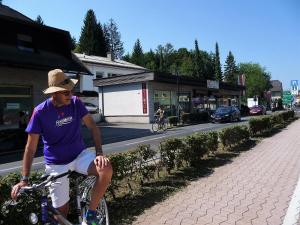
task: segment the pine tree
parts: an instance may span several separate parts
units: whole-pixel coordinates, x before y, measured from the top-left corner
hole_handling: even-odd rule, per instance
[[[113,55],[116,58],[121,59],[124,53],[123,43],[121,40],[121,35],[119,31],[118,30],[117,24],[115,23],[113,19],[110,19],[108,23],[104,25],[104,33],[106,40],[108,44],[109,50]]]
[[[138,38],[134,45],[133,51],[131,59],[131,62],[135,64],[140,66],[144,66],[145,64],[144,56],[143,51],[141,46],[140,41]]]
[[[159,59],[155,53],[154,53],[152,49],[151,48],[149,52],[144,54],[145,62],[145,67],[150,70],[154,71],[158,71],[159,65]]]
[[[77,42],[75,37],[73,36],[71,39],[71,50],[75,50],[76,46],[77,46]]]
[[[104,34],[101,24],[98,22],[96,27],[95,34],[97,40],[95,44],[95,55],[102,56],[106,56],[108,51],[109,51],[108,45],[106,40]]]
[[[235,62],[233,54],[229,50],[229,54],[226,59],[224,67],[225,67],[224,72],[224,77],[226,82],[233,84],[237,84],[237,79],[238,69]]]
[[[223,76],[221,66],[220,60],[219,49],[217,41],[215,47],[214,65],[214,74],[215,72],[214,76],[216,80],[222,81],[224,79]]]
[[[41,25],[45,25],[44,24],[42,17],[39,15],[38,15],[35,21],[39,24]]]
[[[164,72],[166,71],[165,66],[165,62],[163,52],[163,47],[160,45],[159,44],[157,51],[157,53],[159,57],[159,69],[158,67],[159,72]]]
[[[81,31],[81,35],[79,41],[79,46],[78,51],[89,55],[106,56],[107,50],[106,43],[102,28],[100,23],[97,23],[96,17],[94,11],[91,9],[88,11],[84,20],[84,24]]]
[[[205,78],[204,75],[203,66],[203,62],[200,51],[198,46],[198,42],[199,41],[195,40],[195,52],[194,69],[194,76],[198,78],[204,79]]]

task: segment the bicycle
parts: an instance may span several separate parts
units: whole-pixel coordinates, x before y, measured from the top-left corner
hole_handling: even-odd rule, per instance
[[[89,204],[91,197],[91,190],[95,181],[95,177],[87,177],[74,171],[69,171],[55,176],[51,175],[43,175],[41,178],[42,182],[21,188],[18,195],[18,198],[22,198],[22,196],[29,196],[33,198],[39,197],[41,193],[41,197],[39,198],[41,207],[41,220],[42,224],[47,225],[78,225],[85,224],[83,221],[83,217],[88,209]],[[55,180],[64,176],[75,177],[76,201],[76,205],[77,223],[73,224],[68,220],[56,209],[52,206],[51,202],[51,198],[48,197],[48,187],[55,183],[59,183]],[[100,224],[109,225],[109,218],[107,204],[104,196],[96,210],[97,212],[97,218]],[[37,224],[39,221],[38,215],[34,212],[29,215],[28,219],[31,224]]]
[[[163,132],[167,130],[167,119],[163,118],[164,119],[160,119],[159,115],[154,115],[154,120],[152,124],[152,131],[155,132]]]

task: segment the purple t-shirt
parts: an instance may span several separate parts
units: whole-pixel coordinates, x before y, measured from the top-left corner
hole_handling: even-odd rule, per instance
[[[44,145],[44,156],[46,164],[54,164],[61,165],[70,163],[72,161],[86,148],[81,133],[81,118],[87,114],[87,110],[79,98],[75,96],[73,96],[70,104],[62,107],[54,107],[54,106],[50,98],[36,106],[26,130],[27,133],[41,134]]]

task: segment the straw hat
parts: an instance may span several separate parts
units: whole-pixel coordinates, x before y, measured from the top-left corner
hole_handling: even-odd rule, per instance
[[[54,70],[49,71],[48,76],[48,85],[49,87],[43,91],[45,93],[43,94],[48,94],[60,91],[71,91],[74,87],[78,81],[77,79],[71,79],[65,75],[65,74],[62,70],[58,69],[54,69]]]

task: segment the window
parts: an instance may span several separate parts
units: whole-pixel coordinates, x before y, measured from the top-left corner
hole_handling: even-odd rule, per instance
[[[18,34],[17,37],[17,45],[18,49],[23,51],[30,52],[34,52],[34,50],[32,38],[31,36],[23,34]]]
[[[103,78],[104,74],[104,72],[98,71],[96,71],[96,79],[100,79]]]

